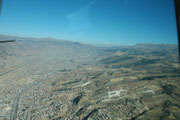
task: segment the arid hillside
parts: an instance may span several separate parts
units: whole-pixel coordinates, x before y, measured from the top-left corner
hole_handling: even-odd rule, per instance
[[[176,120],[180,119],[180,68],[178,58],[178,49],[177,45],[163,44],[137,44],[133,46],[122,46],[108,47],[98,46],[100,47],[80,43],[50,38],[31,38],[8,36],[1,35],[0,40],[12,39],[16,39],[16,42],[0,44],[0,120],[25,120],[82,120],[160,120]]]

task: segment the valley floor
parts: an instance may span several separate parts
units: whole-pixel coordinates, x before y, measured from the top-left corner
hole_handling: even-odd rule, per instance
[[[61,44],[62,43],[45,42],[32,42],[27,44],[22,41],[16,43],[13,52],[8,50],[6,45],[0,45],[1,49],[0,86],[0,120],[66,120],[148,120],[159,120],[180,119],[180,70],[178,60],[178,50],[176,45],[156,45],[142,44],[129,47],[94,47],[70,42]],[[17,46],[17,44],[22,46],[25,51],[21,51]],[[12,42],[7,45],[13,44]]]

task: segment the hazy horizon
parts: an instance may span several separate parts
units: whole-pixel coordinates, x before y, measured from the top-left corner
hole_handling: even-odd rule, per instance
[[[71,0],[67,1],[65,0],[57,1],[59,0],[49,1],[36,0],[26,1],[21,0],[13,1],[7,0],[3,1],[2,12],[0,19],[0,34],[10,35],[14,36],[42,38],[43,37],[49,37],[90,44],[121,45],[133,45],[139,43],[154,43],[158,44],[162,43],[169,44],[178,44],[174,4],[172,0],[158,0],[160,1],[153,0],[149,1],[139,0],[134,1],[132,0],[114,0],[113,2],[108,0],[81,0],[75,1]]]
[[[60,41],[75,42],[82,44],[84,44],[96,46],[100,46],[104,47],[102,46],[106,47],[105,46],[109,47],[113,47],[114,45],[114,47],[127,46],[132,46],[140,44],[149,44],[150,46],[150,44],[154,45],[152,44],[157,45],[165,44],[172,45],[178,45],[178,43],[157,43],[145,42],[129,44],[118,44],[102,43],[89,43],[81,41],[70,40],[57,38],[49,36],[45,37],[40,37],[26,36],[22,36],[10,35],[0,34],[0,38],[1,36],[5,36],[9,39],[2,39],[1,37],[0,41],[3,40],[10,40],[14,38],[14,40],[18,40],[17,41],[24,39],[22,38],[30,38],[38,40],[44,40],[42,39],[47,40],[51,40]],[[17,39],[18,37],[22,39]]]

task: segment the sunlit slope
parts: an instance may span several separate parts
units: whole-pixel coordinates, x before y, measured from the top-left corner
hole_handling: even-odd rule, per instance
[[[178,60],[178,49],[177,45],[161,44],[139,44],[132,46],[100,47],[83,44],[77,42],[73,42],[48,38],[28,38],[8,36],[0,36],[3,39],[16,39],[16,43],[8,43],[0,44],[0,101],[0,118],[11,120],[15,119],[54,120],[68,119],[79,120],[79,119],[86,120],[94,119],[95,120],[101,119],[114,120],[127,120],[168,119],[180,119],[180,91],[180,68]]]
[[[0,35],[0,40],[16,39],[16,42],[10,43],[4,43],[0,44],[0,69],[11,67],[18,64],[21,64],[22,60],[30,58],[34,56],[40,56],[45,54],[49,54],[50,55],[57,52],[58,51],[60,51],[65,54],[72,51],[77,52],[81,52],[81,48],[82,49],[86,51],[89,49],[93,50],[93,47],[88,45],[81,44],[77,42],[72,42],[63,40],[59,40],[51,38],[36,38],[24,37],[10,36]]]

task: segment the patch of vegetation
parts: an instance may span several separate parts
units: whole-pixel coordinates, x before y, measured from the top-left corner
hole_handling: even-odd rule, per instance
[[[101,60],[100,62],[105,63],[103,64],[108,64],[119,63],[119,62],[131,59],[135,58],[132,56],[125,55],[123,56],[119,56],[109,57]]]
[[[82,80],[74,80],[76,81],[72,81],[62,84],[63,85],[67,85],[77,83],[81,81]]]
[[[72,70],[68,69],[61,69],[63,70],[59,70],[59,72],[70,72]]]
[[[70,88],[59,88],[61,89],[57,89],[56,91],[63,92],[64,91],[68,91],[72,89]]]
[[[168,84],[170,85],[164,85],[162,86],[163,90],[163,93],[167,93],[165,94],[172,96],[173,91],[175,90],[176,86],[174,85]]]
[[[82,92],[81,94],[73,99],[73,101],[72,101],[74,105],[77,105],[83,96]]]
[[[146,65],[151,64],[155,64],[159,62],[160,62],[161,59],[147,59],[149,60],[145,59],[141,59],[141,60],[132,64],[135,66]]]
[[[87,116],[82,119],[83,120],[88,120],[89,117],[93,114],[99,110],[97,109],[95,109],[91,111]]]
[[[147,76],[140,79],[141,80],[154,80],[156,78],[165,78],[169,76],[165,75],[160,75],[158,76]]]

